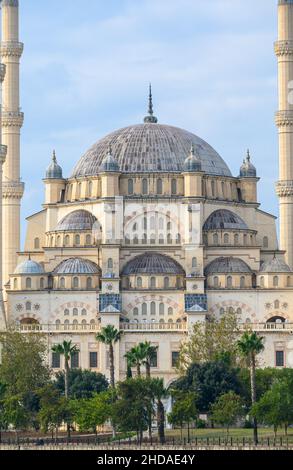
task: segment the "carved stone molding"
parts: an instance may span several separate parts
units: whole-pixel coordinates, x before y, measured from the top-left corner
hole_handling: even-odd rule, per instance
[[[280,181],[276,183],[276,192],[279,197],[283,197],[292,196],[293,194],[293,181]]]
[[[3,199],[21,199],[23,195],[25,186],[24,183],[20,182],[3,182],[2,191],[3,189]]]
[[[14,112],[4,111],[2,113],[2,126],[3,128],[8,127],[22,127],[24,119],[24,113],[23,113],[19,111]]]
[[[6,68],[5,64],[0,63],[0,82],[3,82],[5,77],[6,69]]]
[[[287,111],[278,111],[275,115],[275,121],[277,126],[279,127],[288,126],[292,126],[293,124],[293,111],[285,110]]]
[[[4,42],[6,41],[2,41],[0,44],[0,55],[4,58],[11,57],[15,57],[20,58],[23,52],[24,47],[23,43],[19,42],[10,41]]]
[[[7,153],[7,146],[3,145],[0,145],[0,164],[3,164],[5,161]]]
[[[274,47],[275,53],[277,57],[287,55],[293,55],[293,41],[289,40],[284,40],[286,41],[279,41],[275,42]]]

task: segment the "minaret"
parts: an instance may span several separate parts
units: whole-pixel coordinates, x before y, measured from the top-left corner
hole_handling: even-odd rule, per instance
[[[5,324],[5,312],[3,303],[2,288],[3,283],[2,278],[2,183],[3,165],[5,161],[7,150],[6,146],[2,145],[2,113],[1,98],[0,100],[0,330]],[[0,62],[0,90],[1,90],[5,75],[5,65]]]
[[[19,87],[19,64],[23,49],[23,44],[19,42],[19,4],[18,0],[1,0],[2,8],[2,40],[0,48],[1,57],[6,69],[5,79],[3,84],[2,99],[3,112],[2,113],[2,138],[3,142],[7,147],[7,153],[6,160],[3,167],[3,246],[2,250],[3,256],[3,283],[5,284],[9,279],[9,274],[13,273],[17,263],[17,253],[20,249],[20,210],[21,200],[24,190],[24,186],[20,179],[20,132],[23,122],[23,114],[20,110]]]

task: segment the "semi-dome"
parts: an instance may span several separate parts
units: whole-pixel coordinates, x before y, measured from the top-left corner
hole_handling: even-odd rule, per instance
[[[58,165],[55,152],[54,150],[53,154],[52,161],[46,171],[46,179],[61,179],[63,178],[62,169],[60,165]]]
[[[213,230],[222,230],[220,229],[226,230],[230,229],[241,230],[248,230],[247,224],[243,221],[241,217],[234,213],[228,210],[224,209],[220,209],[215,211],[209,216],[204,224],[203,229],[204,231]]]
[[[180,264],[175,261],[171,258],[167,256],[152,252],[143,254],[136,257],[132,260],[123,268],[122,275],[149,274],[162,274],[181,275],[186,274]]]
[[[290,268],[282,259],[274,257],[272,260],[266,261],[261,263],[261,267],[260,270],[261,272],[274,273],[287,273],[292,272]]]
[[[88,230],[92,230],[93,226],[97,220],[95,216],[91,213],[85,210],[77,210],[68,214],[63,218],[61,220],[56,227],[55,231],[73,231]]]
[[[53,274],[57,275],[64,274],[100,274],[101,270],[97,264],[89,260],[78,258],[71,258],[61,262],[58,266],[54,269]]]
[[[44,270],[42,266],[38,263],[32,260],[27,260],[19,264],[15,270],[14,274],[43,274],[44,272]]]
[[[251,273],[250,267],[242,260],[238,258],[228,257],[222,257],[216,259],[209,264],[205,269],[205,275],[215,274],[238,273]]]
[[[73,178],[88,176],[95,176],[100,173],[100,168],[110,145],[121,172],[128,173],[151,172],[180,172],[184,171],[184,163],[189,152],[192,143],[201,161],[201,169],[208,174],[214,175],[231,176],[231,172],[226,164],[220,156],[210,145],[200,138],[193,134],[185,130],[167,125],[162,125],[157,123],[148,122],[132,126],[117,130],[95,143],[84,155],[76,165],[71,176]]]

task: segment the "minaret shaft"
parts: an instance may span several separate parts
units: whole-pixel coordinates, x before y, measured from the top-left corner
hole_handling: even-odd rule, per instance
[[[279,0],[278,13],[278,40],[275,44],[275,50],[278,60],[279,105],[279,110],[276,115],[276,122],[279,132],[279,181],[277,184],[277,193],[279,197],[280,209],[280,248],[286,251],[286,260],[290,267],[293,268],[293,0]]]
[[[2,92],[2,104],[3,108],[2,117],[2,135],[3,143],[7,148],[7,153],[6,160],[3,166],[3,244],[2,252],[3,254],[3,283],[5,284],[9,279],[9,274],[13,273],[17,263],[17,254],[20,250],[20,206],[24,188],[20,178],[20,132],[23,122],[23,115],[20,110],[19,73],[20,58],[23,50],[23,44],[19,42],[19,13],[18,0],[2,0],[2,32],[1,55],[6,71]]]

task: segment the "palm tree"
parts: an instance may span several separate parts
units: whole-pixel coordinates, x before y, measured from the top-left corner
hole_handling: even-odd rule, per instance
[[[79,353],[79,350],[76,345],[73,345],[71,340],[69,341],[63,341],[63,343],[57,344],[52,347],[52,352],[53,352],[60,355],[64,355],[65,363],[65,396],[67,400],[69,396],[69,379],[70,361],[71,357],[75,354]]]
[[[106,327],[102,328],[100,333],[98,333],[96,337],[97,341],[104,343],[104,344],[109,346],[109,356],[110,378],[110,383],[112,388],[116,387],[115,386],[115,379],[114,356],[114,344],[118,342],[119,341],[121,337],[121,333],[112,325],[107,325]]]
[[[238,347],[241,354],[247,361],[250,368],[251,395],[251,401],[253,406],[256,402],[256,357],[264,348],[263,342],[265,338],[258,336],[256,332],[245,332],[237,343]],[[258,440],[258,436],[257,421],[255,417],[253,418],[254,432],[254,441],[257,446]]]
[[[168,397],[168,392],[164,386],[163,379],[157,378],[153,378],[150,382],[151,389],[153,396],[154,401],[156,402],[157,412],[157,416],[158,434],[160,443],[163,444],[165,443],[165,411],[164,406],[161,399]]]
[[[65,398],[68,399],[69,397],[69,380],[70,360],[73,355],[79,353],[79,350],[76,345],[73,344],[71,340],[69,341],[64,341],[61,343],[57,344],[52,347],[52,352],[53,352],[60,355],[64,355],[65,365],[65,374],[64,378],[65,386]],[[70,438],[70,425],[68,421],[67,423],[67,430],[68,438]]]
[[[150,378],[151,376],[151,361],[156,357],[157,349],[158,351],[158,346],[152,346],[150,342],[144,342],[146,343],[141,343],[141,347],[143,351],[144,357],[143,364],[145,365],[146,369],[146,378]]]
[[[133,368],[135,364],[135,360],[134,355],[132,350],[130,350],[123,356],[126,358],[127,364],[127,379],[132,378],[132,366]]]
[[[145,343],[139,343],[139,344],[133,347],[129,352],[132,357],[132,367],[136,366],[137,372],[137,376],[141,378],[141,365],[143,364],[146,359],[146,352]]]

